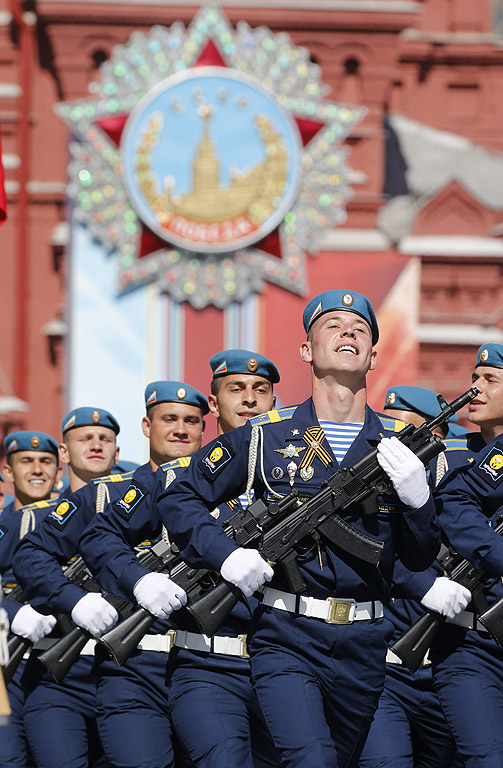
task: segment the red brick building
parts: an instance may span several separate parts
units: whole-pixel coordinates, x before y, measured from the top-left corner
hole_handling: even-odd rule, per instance
[[[454,397],[467,387],[477,347],[485,341],[503,341],[503,1],[497,0],[258,0],[254,2],[223,2],[220,7],[233,28],[243,19],[253,28],[263,25],[275,33],[286,32],[296,46],[303,46],[321,70],[321,80],[330,87],[330,100],[364,106],[368,113],[345,141],[350,148],[348,181],[354,194],[347,206],[347,221],[325,234],[320,254],[307,257],[307,292],[310,296],[336,282],[368,294],[378,308],[382,330],[381,374],[370,382],[370,402],[378,408],[389,383],[418,383]],[[69,234],[66,187],[70,135],[53,105],[87,97],[89,84],[100,78],[99,67],[138,30],[146,33],[155,25],[171,26],[178,19],[187,27],[199,9],[191,3],[69,0],[0,0],[0,123],[9,219],[0,229],[0,248],[2,344],[0,350],[0,425],[3,433],[17,427],[38,428],[57,435],[68,402],[69,360],[65,343],[69,333],[68,310]],[[283,329],[289,337],[301,338],[300,313],[306,299],[268,282],[259,297],[254,334],[256,349],[274,358],[283,372],[279,392],[283,403],[298,401],[307,385],[307,373],[299,374],[292,354],[285,351],[285,337],[269,329]],[[199,311],[188,305],[184,310],[185,342],[183,376],[194,385],[207,390],[207,347],[198,351],[193,342],[203,335],[213,340],[213,351],[225,345],[225,316],[213,306]],[[412,340],[405,345],[401,318],[410,312]]]

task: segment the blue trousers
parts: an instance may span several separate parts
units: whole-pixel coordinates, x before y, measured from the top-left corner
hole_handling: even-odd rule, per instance
[[[414,675],[405,668],[395,664],[386,664],[385,687],[380,699],[360,760],[360,768],[451,768],[455,750],[455,746],[437,696],[433,689],[431,666],[420,668]]]
[[[33,654],[27,662],[23,684],[25,693],[24,714],[27,736],[38,768],[86,768],[90,765],[107,765],[101,760],[102,750],[96,727],[96,687],[92,671],[93,657],[81,656],[70,671],[62,684],[55,683]]]
[[[10,725],[0,726],[0,768],[26,768],[35,764],[30,757],[24,725],[23,710],[23,701],[24,697],[21,682],[25,667],[25,661],[21,661],[7,689],[11,710]]]
[[[252,678],[264,716],[282,760],[281,766],[301,768],[346,768],[357,765],[384,682],[386,648],[393,629],[387,618],[344,625],[335,625],[261,606],[257,614],[257,623],[249,644],[251,657]]]
[[[125,665],[119,668],[101,647],[97,645],[95,670],[97,677],[97,707],[98,727],[105,754],[114,768],[169,768],[173,766],[192,765],[184,755],[175,755],[168,703],[168,689],[165,682],[167,658],[165,653],[150,651],[136,651]]]
[[[460,754],[467,768],[503,768],[503,650],[487,634],[471,630],[465,630],[446,624],[442,631],[441,638],[430,653],[433,663],[434,685]]]
[[[251,684],[248,660],[176,649],[170,653],[169,672],[169,698],[173,725],[180,739],[198,768],[265,768],[279,765],[279,760],[262,718],[257,699]]]

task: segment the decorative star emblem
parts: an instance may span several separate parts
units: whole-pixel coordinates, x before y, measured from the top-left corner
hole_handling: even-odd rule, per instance
[[[291,430],[292,436],[295,436],[299,435],[299,430],[297,429],[293,429]]]
[[[298,458],[302,451],[306,450],[306,446],[295,446],[290,443],[286,448],[274,449],[275,451],[279,453],[285,458]]]
[[[266,280],[302,295],[308,290],[305,264],[306,254],[319,251],[323,234],[345,219],[345,204],[351,193],[346,180],[348,172],[342,141],[365,115],[365,109],[324,100],[329,88],[320,81],[320,68],[309,60],[308,50],[295,46],[285,33],[276,34],[263,27],[252,28],[242,21],[235,30],[217,5],[202,7],[186,30],[178,21],[168,28],[156,26],[146,33],[135,33],[127,44],[115,46],[112,57],[100,68],[100,80],[89,85],[92,98],[58,104],[57,111],[77,139],[70,144],[68,195],[74,203],[75,216],[105,248],[119,256],[119,288],[121,292],[155,281],[177,301],[187,301],[199,309],[211,304],[221,308],[234,301],[241,302],[250,292],[260,292]],[[172,75],[205,65],[230,68],[254,77],[275,94],[278,103],[296,121],[302,142],[300,192],[280,224],[260,241],[232,252],[212,254],[183,249],[162,239],[144,224],[130,202],[123,177],[121,137],[131,111],[145,94]],[[172,103],[173,114],[183,110],[183,104]],[[222,91],[222,103],[228,97]]]

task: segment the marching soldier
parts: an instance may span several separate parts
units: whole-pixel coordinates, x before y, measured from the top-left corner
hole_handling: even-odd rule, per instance
[[[28,661],[23,678],[25,729],[38,768],[65,766],[87,766],[90,753],[92,761],[102,753],[96,727],[96,687],[92,678],[93,644],[89,643],[63,683],[57,684],[38,661],[38,655],[53,642],[52,637],[37,641]],[[49,548],[64,537],[78,507],[68,499],[51,500],[35,527],[20,543],[21,554],[17,551],[12,563],[14,571],[30,604],[43,613],[53,612],[67,614],[77,623],[85,623],[88,629],[111,627],[116,619],[116,610],[98,594],[88,594],[68,582],[60,566],[67,564],[74,551],[57,559],[56,546],[47,558],[28,542],[32,536],[37,537],[49,531],[47,542]],[[105,409],[82,407],[68,413],[62,423],[62,460],[69,465],[71,484],[74,490],[81,488],[86,478],[110,471],[117,458],[116,437],[120,429],[114,416]],[[60,599],[51,605],[46,598],[51,589],[58,592]],[[24,560],[26,550],[33,553],[32,569]],[[29,573],[26,580],[19,579],[18,566],[21,562],[21,572],[26,568]],[[37,586],[45,582],[48,586],[37,593]],[[67,597],[67,586],[73,593],[73,601]]]
[[[40,432],[30,431],[9,433],[4,441],[7,462],[4,471],[6,478],[14,484],[14,500],[3,509],[0,525],[0,571],[4,585],[10,592],[16,585],[11,569],[14,552],[21,537],[32,528],[47,512],[47,504],[58,475],[59,467],[57,442],[50,436]],[[8,687],[8,692],[11,708],[11,724],[3,728],[1,733],[0,766],[7,768],[25,768],[28,760],[23,713],[23,693],[21,681],[25,665],[22,661]],[[55,616],[41,614],[30,605],[7,598],[2,602],[9,618],[11,631],[33,642],[38,641],[52,630],[56,622]],[[35,502],[40,502],[39,508]]]
[[[398,425],[393,419],[381,419],[366,405],[366,375],[375,368],[378,327],[373,309],[367,298],[354,292],[336,290],[318,295],[307,304],[303,317],[307,338],[300,346],[301,359],[311,367],[312,397],[298,407],[284,408],[251,419],[245,426],[217,438],[198,454],[158,500],[159,512],[184,557],[193,566],[214,569],[249,597],[267,581],[271,581],[255,614],[249,638],[252,676],[266,722],[285,766],[333,767],[356,764],[383,686],[386,649],[392,627],[383,614],[382,602],[388,600],[393,564],[397,554],[410,569],[423,569],[431,563],[440,546],[434,508],[423,463],[393,435]],[[306,589],[300,597],[290,593],[280,574],[276,574],[255,549],[239,549],[209,512],[246,489],[265,501],[287,495],[294,487],[302,497],[312,496],[339,467],[346,467],[379,443],[379,463],[392,481],[396,494],[379,500],[382,512],[362,517],[358,507],[348,509],[344,517],[360,530],[385,542],[379,569],[344,554],[323,540],[307,542],[297,558]]]
[[[203,636],[188,616],[176,615],[177,627],[168,661],[169,700],[174,727],[194,763],[205,768],[247,768],[278,765],[279,760],[265,727],[251,683],[246,646],[246,635],[255,601],[242,599],[214,638]],[[130,513],[114,503],[86,529],[81,541],[81,553],[105,589],[135,600],[154,615],[166,617],[174,608],[165,593],[172,583],[167,575],[146,572],[131,554],[131,547],[142,538],[150,538],[161,523],[154,500],[164,490],[165,478],[161,476],[156,487],[144,496]],[[244,350],[224,350],[210,359],[213,376],[209,406],[217,418],[219,435],[274,407],[273,387],[280,377],[274,364],[264,356]],[[213,516],[224,522],[239,508],[239,500],[233,500],[212,511]],[[175,475],[184,474],[190,462],[172,462],[162,467],[172,483]],[[113,575],[109,566],[110,557],[114,562]],[[168,649],[169,638],[165,637],[164,650]]]

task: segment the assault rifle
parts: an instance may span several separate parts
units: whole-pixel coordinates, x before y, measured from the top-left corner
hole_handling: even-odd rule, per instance
[[[281,564],[289,587],[295,593],[301,593],[306,587],[296,560],[296,546],[308,536],[317,541],[322,536],[334,546],[374,566],[378,565],[383,547],[383,543],[354,528],[338,514],[354,504],[359,504],[364,515],[378,512],[377,496],[392,487],[391,482],[377,461],[377,450],[373,449],[351,466],[338,470],[310,500],[300,503],[295,489],[287,496],[266,506],[260,499],[234,515],[226,524],[223,531],[240,546],[255,546],[272,565]],[[214,634],[242,595],[241,591],[219,577],[218,584],[204,591],[200,598],[192,600],[188,591],[187,609],[206,635]],[[431,431],[445,422],[478,394],[477,388],[472,388],[448,405],[440,395],[441,415],[417,428],[409,424],[397,435],[425,464],[446,447]],[[122,664],[156,620],[145,609],[140,608],[129,617],[99,639],[108,649],[118,664]],[[172,580],[183,588],[183,572],[190,567],[182,562],[169,573]],[[205,576],[209,571],[199,570]]]
[[[50,647],[39,656],[39,660],[50,673],[56,682],[61,683],[71,667],[77,660],[87,641],[95,638],[84,629],[70,622],[70,626],[63,636],[55,641]],[[138,558],[139,562],[151,571],[157,571],[180,559],[177,553],[172,552],[171,545],[162,540],[155,545],[141,552]],[[100,592],[100,587],[87,568],[83,559],[79,556],[65,571],[65,576],[73,583],[90,592]],[[120,619],[125,619],[134,609],[134,605],[123,599],[106,594],[103,596],[116,608]]]
[[[443,570],[448,573],[450,579],[469,589],[472,595],[471,605],[480,622],[501,647],[503,644],[503,597],[489,607],[484,591],[491,578],[486,572],[473,566],[469,561],[451,549],[443,545],[437,559]],[[446,620],[446,617],[432,610],[427,610],[424,615],[419,618],[390,649],[398,656],[411,672],[416,672],[440,628]],[[493,529],[498,535],[503,535],[503,514]]]

